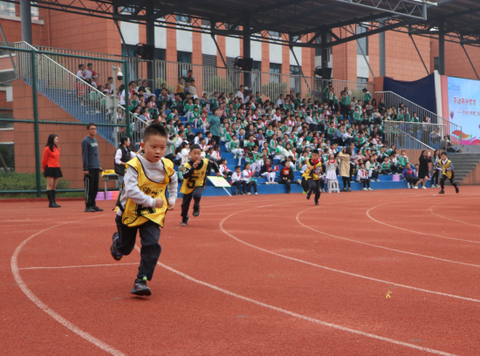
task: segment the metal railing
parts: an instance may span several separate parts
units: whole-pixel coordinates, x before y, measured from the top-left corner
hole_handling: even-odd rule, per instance
[[[69,64],[75,61],[81,61],[81,58],[70,57],[51,55],[40,53],[36,57],[36,78],[38,91],[54,102],[80,121],[86,123],[124,125],[126,121],[126,107],[121,105],[115,108],[108,106],[108,99],[105,94],[70,71],[60,63]],[[125,134],[125,127],[104,126],[99,128],[99,133],[117,147],[120,137]],[[31,77],[30,58],[28,53],[18,51],[20,66],[18,77],[25,79],[30,85],[33,78]],[[131,115],[131,128],[134,132],[138,127],[142,127],[143,122],[137,115]],[[24,42],[15,44],[17,48],[39,51],[38,49]],[[105,67],[117,66],[121,67],[122,63],[105,62]],[[142,122],[137,124],[137,120]]]
[[[438,147],[436,142],[433,147],[426,144],[417,138],[411,135],[411,131],[408,132],[403,130],[398,126],[394,123],[387,121],[385,123],[385,142],[387,142],[390,147],[395,146],[398,154],[400,154],[402,150],[406,151],[409,158],[410,163],[414,165],[419,163],[419,158],[424,150],[430,153],[432,157],[435,150],[440,150],[440,139],[438,142]],[[420,125],[416,128],[420,129]]]
[[[446,136],[450,137],[451,142],[461,146],[461,137],[462,127],[446,119],[391,91],[383,91],[374,93],[378,104],[382,98],[387,109],[394,115],[398,118],[400,114],[400,108],[408,108],[408,112],[410,115],[410,122],[414,113],[416,113],[424,129],[422,129],[422,136],[417,138],[427,144],[431,143],[431,138],[437,139],[438,135],[443,142]],[[424,124],[423,122],[425,118],[430,118],[430,123],[438,125],[436,126],[429,126]],[[401,127],[404,131],[408,131],[410,128]],[[405,116],[404,120],[409,121]],[[416,127],[412,123],[412,127]]]
[[[122,56],[55,48],[40,46],[36,46],[39,50],[90,57],[89,62],[93,64],[94,71],[99,74],[98,83],[103,85],[111,74],[110,70],[103,61],[99,61],[94,58],[128,61],[129,65],[130,78],[138,83],[146,79],[149,86],[159,90],[163,83],[171,94],[176,92],[180,77],[186,77],[188,70],[192,70],[198,97],[201,97],[204,92],[210,95],[215,91],[228,95],[232,93],[236,94],[240,86],[245,84],[244,80],[245,72],[238,69],[209,66],[160,60],[150,61],[134,57]],[[292,90],[294,94],[300,93],[302,98],[323,101],[323,91],[330,81],[338,98],[342,90],[347,87],[352,96],[362,101],[364,96],[362,89],[366,88],[373,93],[374,89],[373,83],[355,82],[335,79],[329,80],[324,80],[320,78],[297,75],[256,71],[248,72],[251,78],[250,90],[262,95],[263,100],[269,99],[276,101],[280,94],[289,94]],[[72,70],[77,69],[79,64],[87,64],[85,59],[71,59],[61,65]],[[153,69],[153,78],[149,78],[148,73],[149,64]]]

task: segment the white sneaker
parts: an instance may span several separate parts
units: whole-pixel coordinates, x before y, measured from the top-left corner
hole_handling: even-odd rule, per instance
[[[266,185],[270,185],[270,182],[266,181],[268,182],[265,182]]]
[[[423,184],[422,189],[427,189],[426,186],[425,187]]]
[[[407,183],[407,188],[410,189],[411,189],[411,184],[409,183]]]
[[[363,188],[363,191],[367,191],[368,189],[367,188]]]
[[[251,195],[251,193],[249,192],[247,192],[246,195]]]
[[[416,186],[414,186],[413,189],[418,189],[418,187]]]
[[[256,195],[258,195],[258,192],[253,193]]]
[[[370,191],[374,190],[372,188],[368,188],[369,192]]]
[[[378,179],[375,181],[380,182],[380,180]]]

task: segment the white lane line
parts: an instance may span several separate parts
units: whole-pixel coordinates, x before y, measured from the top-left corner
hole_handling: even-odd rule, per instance
[[[318,233],[337,239],[368,246],[386,250],[401,253],[418,257],[426,258],[439,261],[444,262],[462,265],[473,267],[480,268],[480,265],[463,262],[445,259],[433,256],[415,253],[407,251],[373,244],[348,238],[335,235],[318,230],[306,225],[300,221],[299,216],[306,211],[311,209],[307,209],[302,211],[297,214],[296,219],[298,223],[306,228]]]
[[[433,213],[433,208],[439,205],[439,204],[432,206],[429,210],[429,212],[443,219],[445,219],[456,222],[472,226],[476,227],[480,227],[480,225],[478,225],[462,221],[458,220],[443,216],[434,212]]]
[[[197,279],[162,263],[156,262],[159,266],[186,279],[227,295],[253,304],[306,321],[345,332],[347,332],[365,337],[384,342],[437,355],[448,356],[456,356],[450,353],[416,345],[377,335],[342,326],[324,321],[297,313],[247,297],[230,291],[209,283]],[[141,250],[136,246],[137,251]]]
[[[370,211],[384,205],[389,204],[388,201],[387,203],[383,203],[375,206],[367,210],[366,214],[369,219],[382,225],[409,232],[427,236],[432,237],[437,237],[445,239],[453,240],[471,243],[478,244],[480,244],[480,241],[476,241],[468,240],[457,238],[428,233],[425,233],[412,230],[396,226],[386,223],[385,223],[374,218],[370,215]]]
[[[32,235],[23,241],[16,249],[11,258],[11,271],[18,286],[27,297],[39,308],[46,313],[56,321],[82,338],[98,347],[99,348],[115,356],[124,356],[126,355],[119,351],[88,333],[84,331],[66,319],[49,307],[38,298],[28,287],[21,276],[18,266],[18,256],[25,245],[35,237],[49,230],[53,229],[62,225],[69,224],[69,222],[65,222],[44,229]],[[108,214],[100,214],[95,217],[103,217]],[[82,219],[83,221],[90,218]]]
[[[67,266],[61,266],[41,267],[42,266],[36,267],[27,267],[19,268],[19,270],[33,270],[54,269],[63,269],[78,268],[99,267],[121,266],[132,265],[138,265],[138,263],[131,262],[133,263],[126,263],[106,264],[101,264],[87,265]]]
[[[366,276],[333,268],[317,264],[271,251],[251,244],[241,240],[228,232],[223,226],[225,221],[235,215],[247,211],[262,208],[266,206],[262,206],[251,209],[247,209],[231,214],[222,220],[219,225],[220,229],[222,232],[236,241],[250,247],[269,254],[286,259],[326,270],[359,278],[393,286],[395,286],[426,293],[462,300],[478,303],[480,303],[479,299],[470,298],[446,293],[434,291],[416,287],[380,279]]]

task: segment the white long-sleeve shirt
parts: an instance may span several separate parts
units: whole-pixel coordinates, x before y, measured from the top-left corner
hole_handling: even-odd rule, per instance
[[[364,169],[360,169],[357,174],[357,181],[360,181],[362,179],[368,179],[368,171]]]
[[[120,148],[119,147],[116,151],[115,158],[115,163],[119,165],[122,164],[121,157],[122,159],[122,152]],[[130,158],[132,159],[137,155],[134,152],[130,152]]]
[[[242,173],[240,173],[234,172],[231,177],[233,183],[234,182],[241,181],[243,180],[242,175]]]
[[[156,207],[156,199],[147,195],[140,190],[138,186],[138,173],[133,169],[127,169],[124,178],[124,184],[125,186],[120,201],[123,207],[126,205],[127,199],[131,199],[135,203],[140,204],[146,207]],[[149,178],[151,180],[155,182],[163,182],[166,174],[162,161],[154,163],[148,161],[141,156],[138,156],[142,163],[145,173]],[[177,197],[177,192],[178,184],[177,175],[175,172],[170,178],[170,182],[167,187],[169,195],[168,202],[174,204]],[[118,208],[117,215],[122,216],[122,211]]]
[[[243,178],[245,181],[249,181],[250,178],[253,178],[253,174],[254,175],[252,171],[250,170],[243,170]]]

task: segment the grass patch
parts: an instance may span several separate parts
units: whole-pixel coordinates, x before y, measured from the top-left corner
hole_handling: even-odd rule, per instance
[[[27,190],[36,190],[36,173],[21,173],[13,171],[7,172],[0,172],[0,191],[5,191],[12,190],[10,191]],[[60,178],[57,185],[57,189],[68,189],[71,183],[72,182]],[[47,186],[46,178],[41,174],[41,186],[42,190],[45,190]]]

